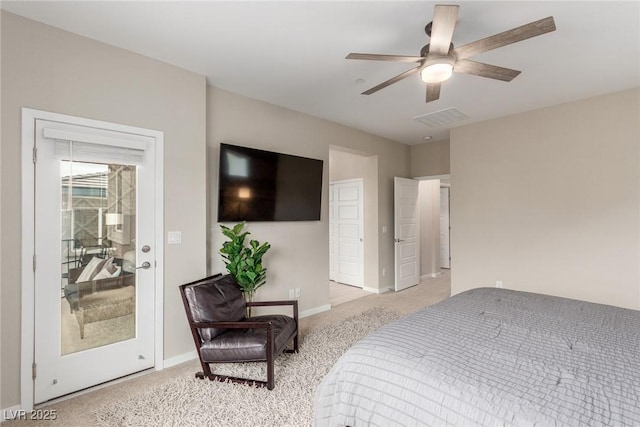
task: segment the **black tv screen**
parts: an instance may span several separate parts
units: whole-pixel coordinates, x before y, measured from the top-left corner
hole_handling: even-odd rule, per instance
[[[226,144],[220,144],[218,222],[261,221],[309,221],[320,220],[321,206],[323,161],[319,160]]]

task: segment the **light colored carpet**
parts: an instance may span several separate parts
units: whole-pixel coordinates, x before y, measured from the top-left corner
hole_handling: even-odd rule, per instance
[[[85,427],[95,425],[96,421],[92,415],[92,411],[106,404],[118,402],[124,397],[138,395],[143,392],[154,389],[180,377],[190,377],[201,368],[197,361],[193,360],[158,371],[151,371],[130,377],[122,381],[116,381],[102,387],[97,387],[88,392],[80,393],[70,398],[60,399],[41,406],[40,408],[56,412],[56,419],[43,421],[31,420],[15,420],[2,423],[2,427],[33,427],[38,426],[55,427],[59,426],[70,427]],[[314,331],[327,325],[334,324],[354,315],[376,307],[381,307],[404,314],[408,314],[449,297],[451,292],[450,287],[450,271],[445,270],[438,277],[425,279],[418,285],[399,292],[392,292],[371,295],[341,304],[326,312],[300,319],[300,336],[304,337]]]
[[[114,403],[105,406],[95,413],[97,425],[106,427],[157,426],[313,426],[313,398],[317,386],[342,353],[357,341],[381,326],[399,318],[399,313],[381,308],[374,308],[337,323],[325,326],[312,332],[304,338],[298,354],[283,354],[275,360],[275,390],[244,385],[197,379],[190,375],[179,377],[144,393],[129,397],[125,397]],[[266,363],[261,363],[214,365],[214,372],[251,378],[266,379]]]

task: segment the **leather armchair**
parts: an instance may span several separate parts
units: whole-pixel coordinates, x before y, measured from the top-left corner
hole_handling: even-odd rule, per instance
[[[238,285],[232,276],[219,274],[180,286],[180,290],[192,334],[203,370],[195,375],[199,378],[207,377],[212,380],[246,383],[261,387],[265,386],[271,391],[274,387],[274,358],[282,352],[298,352],[298,306],[296,300],[246,302]],[[210,365],[214,363],[254,362],[267,361],[267,381],[226,376],[212,373]],[[249,305],[253,307],[266,306],[291,306],[293,317],[281,314],[246,317],[246,308]],[[293,348],[287,351],[287,346],[293,340]]]

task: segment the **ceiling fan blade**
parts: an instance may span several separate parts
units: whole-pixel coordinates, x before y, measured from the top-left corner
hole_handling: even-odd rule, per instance
[[[521,71],[506,68],[464,59],[466,60],[459,60],[455,63],[454,70],[455,72],[468,74],[509,82],[519,75]]]
[[[431,39],[429,45],[429,53],[439,55],[447,55],[449,52],[450,45],[458,16],[459,6],[455,5],[436,5],[434,9],[434,14],[431,32]]]
[[[396,76],[362,93],[364,95],[369,95],[374,93],[384,88],[405,78],[413,74],[417,73],[420,67],[415,67]]]
[[[434,84],[427,84],[426,93],[426,103],[428,103],[439,99],[440,94],[441,84],[440,83],[436,83]]]
[[[425,59],[424,57],[416,56],[389,55],[379,54],[350,53],[349,53],[345,59],[371,60],[384,61],[407,62],[418,62]]]
[[[530,23],[483,39],[472,42],[453,50],[458,60],[472,56],[504,46],[511,44],[553,31],[556,29],[554,20],[552,16]]]

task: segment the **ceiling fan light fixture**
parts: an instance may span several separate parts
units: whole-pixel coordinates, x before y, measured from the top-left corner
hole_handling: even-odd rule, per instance
[[[420,72],[423,82],[432,84],[444,82],[452,76],[454,60],[449,57],[441,57],[427,62],[428,65],[423,68]]]
[[[345,59],[405,62],[420,64],[363,92],[362,95],[370,95],[404,79],[419,73],[423,81],[427,84],[425,100],[426,104],[440,98],[441,83],[450,78],[453,72],[468,74],[508,82],[520,74],[520,71],[469,60],[467,58],[505,46],[548,33],[556,30],[554,18],[551,16],[480,39],[455,48],[452,39],[458,17],[459,5],[448,5],[436,4],[434,8],[433,21],[425,26],[425,31],[430,40],[420,51],[420,56],[356,53],[349,53]]]

